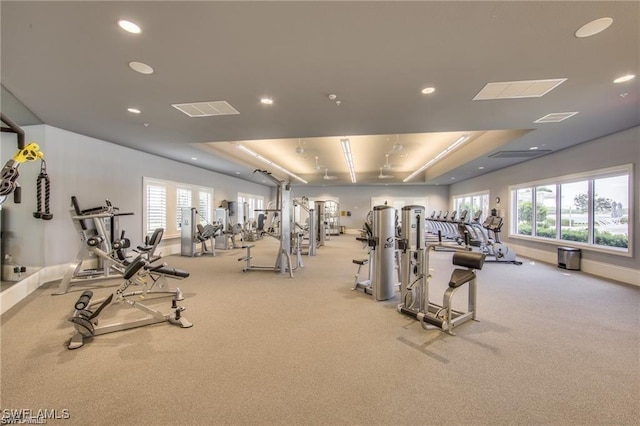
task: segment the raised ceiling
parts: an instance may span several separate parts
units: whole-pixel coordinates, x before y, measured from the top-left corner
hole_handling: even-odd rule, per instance
[[[5,2],[1,2],[2,85],[47,124],[244,179],[260,181],[251,171],[270,167],[235,147],[240,144],[294,173],[312,185],[351,185],[339,139],[350,139],[358,184],[398,184],[465,134],[469,140],[406,184],[445,184],[473,177],[532,158],[526,151],[553,152],[640,124],[640,78],[614,85],[614,78],[640,70],[640,2],[486,2],[480,1],[376,2]],[[240,114],[191,118],[171,105],[224,100]],[[584,24],[604,16],[614,19],[612,25],[601,33],[584,39],[574,34]],[[139,35],[125,33],[115,23],[123,18],[136,22],[143,30]],[[133,60],[153,66],[154,74],[145,75],[132,71],[128,65]],[[486,84],[556,79],[561,82],[506,85],[498,91]],[[548,114],[576,113],[561,122],[535,123]],[[500,99],[474,100],[485,86]],[[527,90],[543,88],[543,96],[527,97]],[[289,176],[273,168],[274,175],[289,180]],[[272,98],[272,106],[260,103],[262,97]],[[424,87],[435,87],[432,94],[421,94]],[[506,93],[524,96],[504,98]],[[142,113],[127,112],[132,106]]]

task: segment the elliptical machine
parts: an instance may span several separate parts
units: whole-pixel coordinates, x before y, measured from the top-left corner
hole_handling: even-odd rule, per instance
[[[488,256],[493,257],[485,261],[487,262],[511,264],[518,265],[522,265],[521,261],[516,260],[516,252],[501,241],[499,236],[503,225],[503,218],[495,215],[490,216],[483,222],[482,227],[488,231],[486,237],[481,247],[482,251]],[[491,238],[491,234],[493,234],[493,238]]]

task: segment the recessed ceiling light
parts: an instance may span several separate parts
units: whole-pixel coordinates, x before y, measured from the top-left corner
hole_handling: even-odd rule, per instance
[[[195,161],[199,159],[196,157],[190,157],[192,158],[190,159]]]
[[[433,87],[425,87],[427,88],[423,88],[421,91],[422,94],[430,94],[435,92],[435,88]]]
[[[455,177],[451,177],[451,180],[455,180],[456,178]]]
[[[533,146],[528,149],[532,150],[536,150],[539,148],[537,146]]]
[[[133,108],[128,108],[127,111],[131,113],[138,114],[142,113],[141,112],[139,109]]]
[[[259,101],[263,104],[267,105],[271,105],[273,104],[273,100],[270,98],[263,98]]]
[[[592,36],[601,32],[608,28],[612,23],[613,19],[609,17],[604,17],[592,21],[585,24],[576,31],[575,34],[576,37],[581,38]]]
[[[625,75],[615,79],[613,82],[617,84],[618,83],[629,81],[635,78],[635,75],[631,74],[626,74],[628,75]]]
[[[152,67],[146,64],[141,62],[136,62],[134,61],[129,63],[129,67],[133,70],[140,73],[145,74],[152,74],[154,71]]]
[[[237,175],[241,174],[241,172],[237,171],[234,173]]]
[[[483,170],[484,168],[484,166],[479,166],[478,168],[479,170]]]
[[[127,20],[122,19],[118,21],[118,25],[124,30],[130,33],[137,34],[141,33],[141,28],[136,24],[132,22]]]

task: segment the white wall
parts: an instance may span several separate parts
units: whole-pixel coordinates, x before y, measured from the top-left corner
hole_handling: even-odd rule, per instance
[[[508,229],[509,224],[508,186],[528,182],[632,163],[634,164],[634,199],[633,210],[634,218],[630,218],[630,223],[636,223],[633,227],[633,257],[619,256],[582,249],[583,260],[638,270],[640,263],[640,199],[640,126],[628,130],[582,144],[472,179],[451,185],[450,190],[451,197],[482,190],[490,190],[490,200],[494,200],[497,195],[503,200],[500,206],[506,221],[504,229]],[[557,246],[543,243],[508,238],[506,231],[502,237],[506,243],[525,247],[534,251],[557,253]]]
[[[44,223],[43,237],[38,242],[44,246],[44,266],[67,263],[72,261],[80,248],[80,241],[69,215],[71,195],[77,196],[81,208],[100,206],[108,199],[123,212],[133,212],[135,216],[122,216],[118,222],[134,246],[143,241],[142,213],[143,197],[142,180],[143,176],[214,187],[214,206],[218,206],[221,200],[237,200],[237,192],[245,192],[263,196],[270,200],[271,188],[142,152],[49,126],[36,126],[44,129],[44,141],[43,148],[52,185],[51,206],[54,219]]]

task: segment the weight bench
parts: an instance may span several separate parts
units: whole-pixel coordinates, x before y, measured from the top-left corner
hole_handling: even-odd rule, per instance
[[[474,270],[481,270],[485,261],[485,254],[481,253],[464,251],[454,253],[452,261],[453,265],[460,266],[468,269],[457,268],[453,270],[448,284],[449,288],[445,292],[443,298],[443,308],[445,316],[445,321],[442,325],[446,332],[453,335],[452,329],[456,326],[471,319],[476,320],[477,277]],[[452,300],[457,289],[467,283],[469,283],[468,304],[467,312],[460,312],[452,309]]]
[[[108,297],[94,300],[92,291],[88,290],[82,293],[75,303],[73,316],[69,320],[74,326],[76,332],[67,345],[68,349],[76,349],[84,345],[84,339],[108,333],[164,322],[184,328],[188,328],[194,325],[182,316],[183,307],[177,305],[178,294],[174,294],[169,313],[164,313],[145,305],[139,300],[135,300],[130,297],[140,295],[140,291],[126,292],[129,286],[140,279],[140,272],[146,267],[146,261],[139,257],[129,264],[123,274],[123,283],[112,293]],[[126,305],[140,310],[145,316],[132,320],[128,319],[122,322],[117,322],[105,325],[98,325],[98,317],[103,310],[115,302],[122,302]]]

